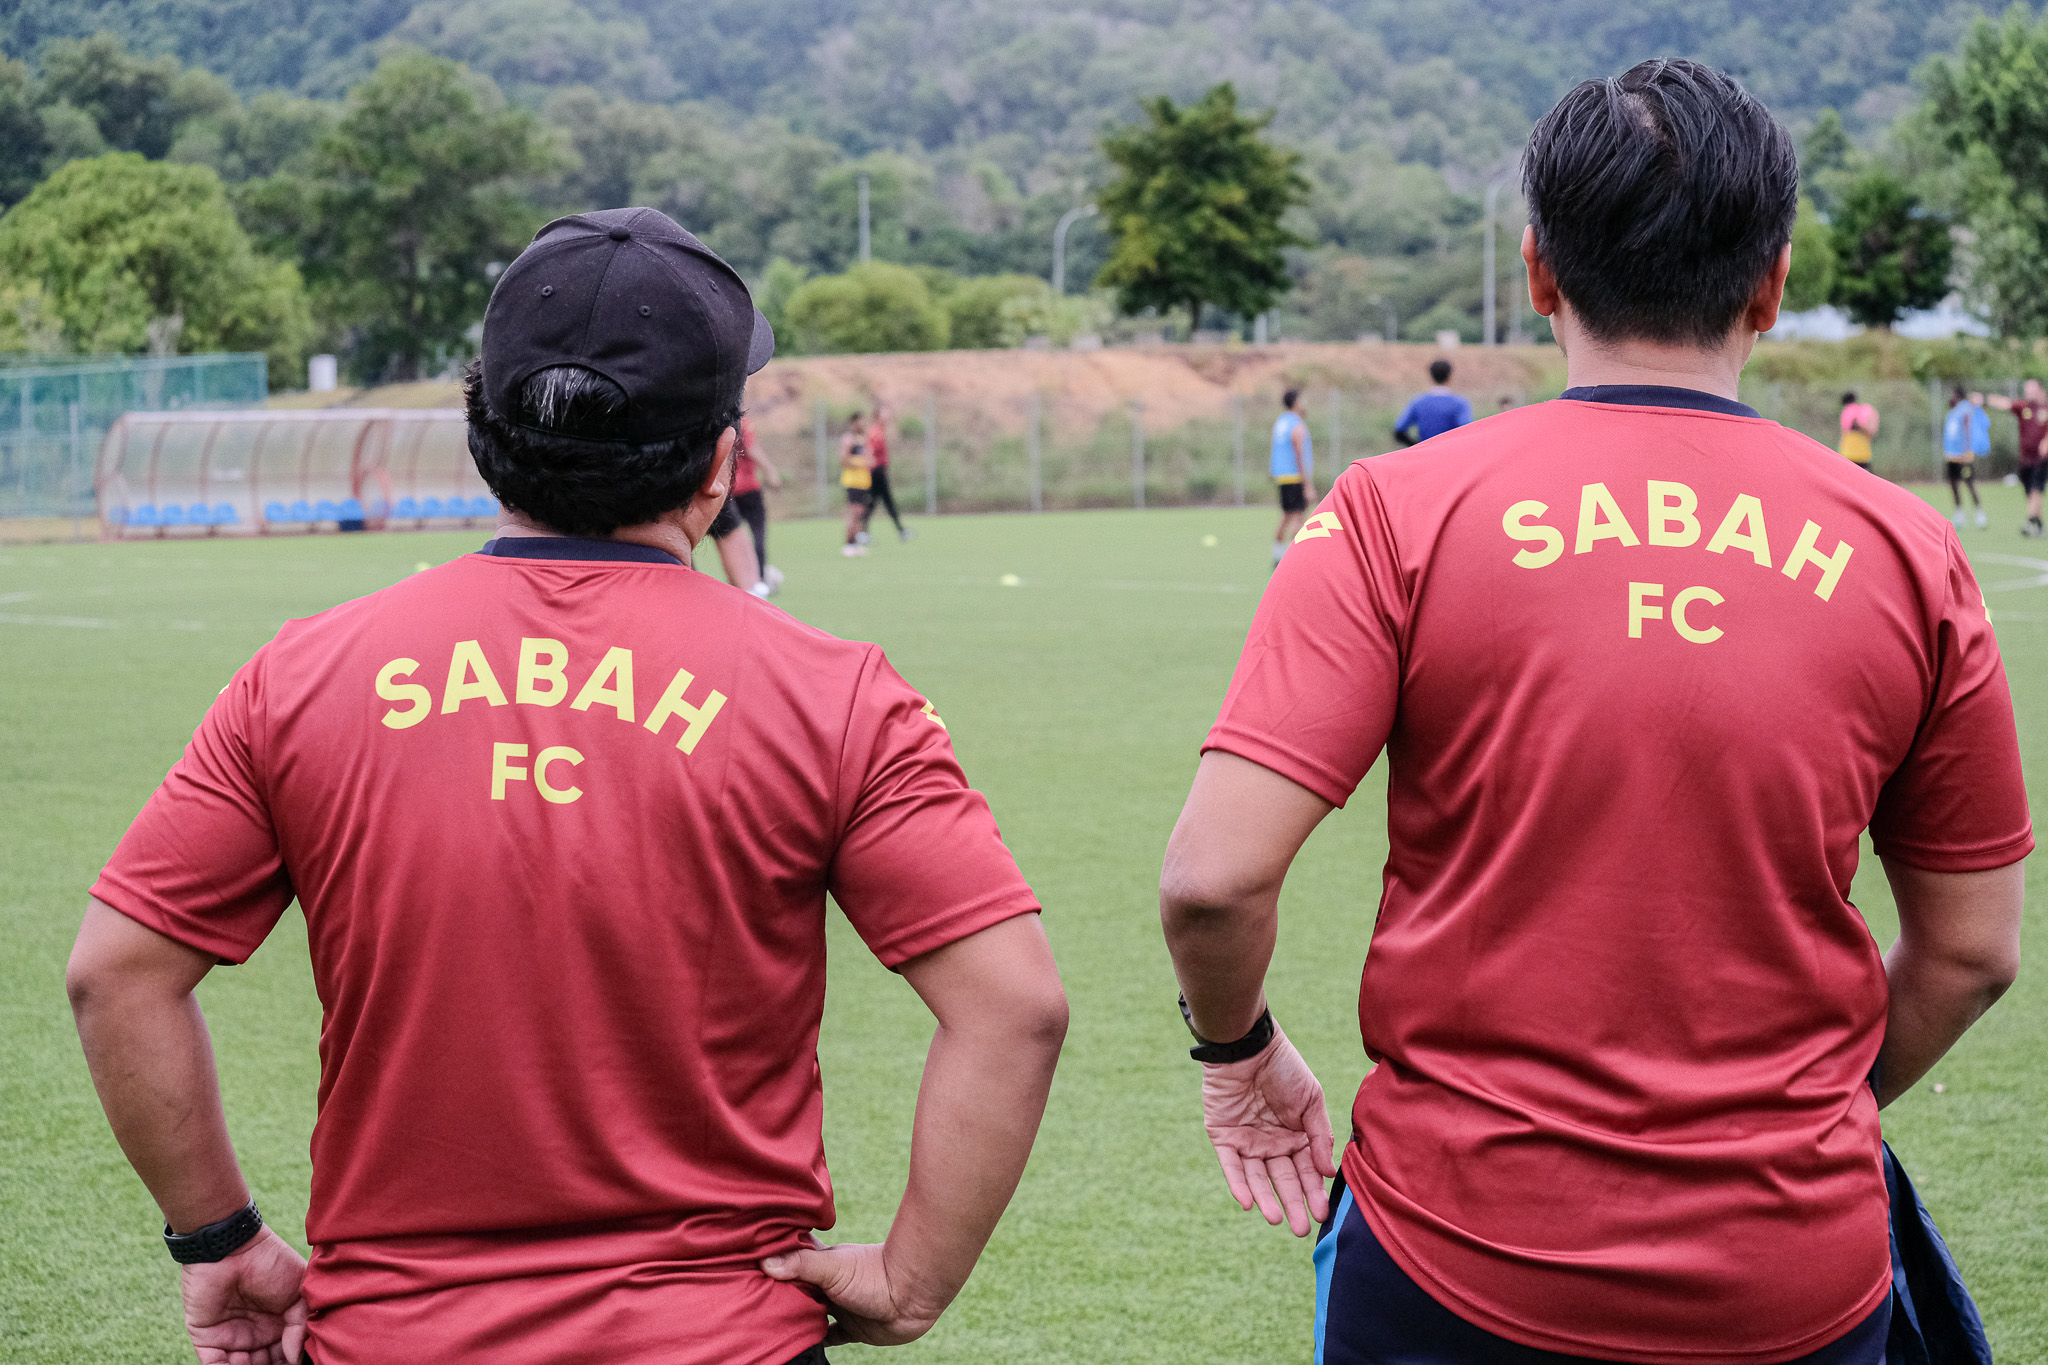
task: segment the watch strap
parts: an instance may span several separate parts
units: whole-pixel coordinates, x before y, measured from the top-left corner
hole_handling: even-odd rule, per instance
[[[1278,1031],[1269,1007],[1263,1011],[1248,1033],[1235,1041],[1219,1043],[1206,1040],[1194,1027],[1191,1011],[1183,994],[1180,998],[1179,1005],[1184,1021],[1198,1045],[1190,1050],[1191,1058],[1204,1064],[1218,1065],[1242,1061],[1257,1055],[1270,1045]]]
[[[167,1223],[164,1229],[164,1240],[173,1259],[180,1264],[211,1263],[221,1261],[255,1237],[265,1224],[253,1200],[227,1218],[183,1234],[174,1233]]]

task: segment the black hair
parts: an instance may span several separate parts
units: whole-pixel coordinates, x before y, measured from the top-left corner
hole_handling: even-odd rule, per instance
[[[1960,384],[1952,385],[1951,392],[1951,404],[1966,399],[1968,395],[1966,389]]]
[[[1298,401],[1300,390],[1290,388],[1283,393],[1282,398],[1283,408],[1292,409]]]
[[[1857,401],[1856,392],[1850,391],[1843,394],[1841,400],[1842,405],[1846,406]]]
[[[1447,360],[1437,359],[1430,364],[1428,372],[1433,382],[1440,385],[1446,383],[1452,374],[1452,366]]]
[[[503,504],[559,534],[606,537],[621,527],[646,523],[689,503],[709,477],[721,434],[738,423],[742,407],[738,397],[691,429],[657,442],[635,443],[621,439],[627,405],[627,394],[610,379],[577,365],[552,366],[536,372],[521,385],[519,414],[494,413],[484,398],[481,362],[472,362],[463,373],[469,451],[483,480]]]
[[[1577,317],[1595,337],[1719,345],[1737,324],[1789,239],[1797,208],[1798,165],[1791,137],[1763,104],[1728,76],[1692,61],[1654,58],[1615,78],[1584,82],[1568,93],[1534,128],[1524,159],[1524,186],[1538,251]]]

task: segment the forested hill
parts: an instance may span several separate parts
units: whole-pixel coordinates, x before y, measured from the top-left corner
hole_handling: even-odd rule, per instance
[[[1950,49],[1969,19],[1996,0],[1369,0],[1040,0],[502,0],[13,0],[0,8],[0,49],[32,63],[48,40],[112,31],[139,53],[172,55],[226,77],[245,94],[268,88],[335,97],[371,69],[380,44],[398,39],[464,61],[531,103],[551,88],[579,85],[644,102],[715,101],[740,114],[777,114],[854,152],[914,143],[928,150],[1000,137],[1027,137],[1041,150],[1086,148],[1107,118],[1128,118],[1136,93],[1191,95],[1220,79],[1234,79],[1250,103],[1279,107],[1281,132],[1353,142],[1370,126],[1398,125],[1397,148],[1413,161],[1484,165],[1568,84],[1656,53],[1695,55],[1738,74],[1796,124],[1824,105],[1842,109],[1853,131],[1883,126],[1908,98],[1910,72],[1927,53]]]

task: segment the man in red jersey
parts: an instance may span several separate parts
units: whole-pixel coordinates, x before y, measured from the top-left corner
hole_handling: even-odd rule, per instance
[[[1882,1362],[1892,1287],[1878,1109],[1918,1080],[2010,982],[2017,965],[2023,858],[2033,845],[2007,685],[1980,594],[1951,527],[1928,505],[1736,402],[1738,374],[1780,305],[1798,182],[1792,143],[1764,108],[1725,76],[1684,61],[1655,61],[1573,90],[1535,130],[1524,163],[1532,226],[1524,241],[1533,299],[1565,347],[1572,385],[1560,401],[1515,410],[1344,471],[1266,591],[1165,861],[1161,908],[1191,1027],[1200,1045],[1208,1129],[1237,1202],[1305,1235],[1317,1217],[1318,1365],[1370,1362]],[[1285,871],[1311,829],[1353,791],[1385,749],[1390,849],[1358,1009],[1372,1070],[1359,1091],[1336,1185],[1321,1089],[1268,1013],[1262,989]],[[1902,932],[1884,958],[1848,896],[1866,828],[1895,890]]]
[[[814,1365],[833,1341],[904,1342],[926,1332],[962,1285],[1017,1182],[1041,1115],[1067,1014],[1034,899],[953,757],[944,723],[870,645],[841,642],[687,566],[726,498],[743,386],[773,347],[738,275],[663,215],[627,208],[552,222],[496,285],[466,389],[472,456],[507,512],[484,550],[286,628],[228,683],[95,885],[68,977],[85,1051],[112,1127],[165,1214],[193,1341],[203,1362],[424,1362]],[[194,986],[215,963],[246,960],[296,895],[305,915],[323,1018],[308,1265],[261,1225],[229,1144]],[[904,1198],[886,1243],[819,1248],[810,1234],[833,1223],[817,1067],[828,892],[879,959],[902,974],[936,1015]]]
[[[894,499],[889,477],[889,455],[888,426],[891,415],[888,405],[878,400],[874,406],[872,421],[866,431],[867,454],[870,460],[871,496],[861,520],[860,540],[864,545],[869,537],[868,529],[876,505],[883,506],[895,524],[899,540],[908,541],[915,534],[903,524]]]

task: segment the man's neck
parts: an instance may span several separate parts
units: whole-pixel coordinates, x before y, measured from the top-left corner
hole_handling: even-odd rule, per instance
[[[648,546],[671,555],[687,567],[692,564],[695,544],[677,513],[667,517],[639,525],[619,528],[609,536],[585,536],[576,538],[613,541]],[[562,533],[508,509],[501,511],[495,534],[499,538],[564,537]]]
[[[1711,394],[1734,401],[1739,400],[1739,377],[1754,345],[1754,333],[1736,333],[1721,347],[1709,348],[1637,339],[1606,341],[1592,339],[1574,325],[1559,328],[1559,339],[1566,351],[1568,388],[1620,385],[1683,388]]]

